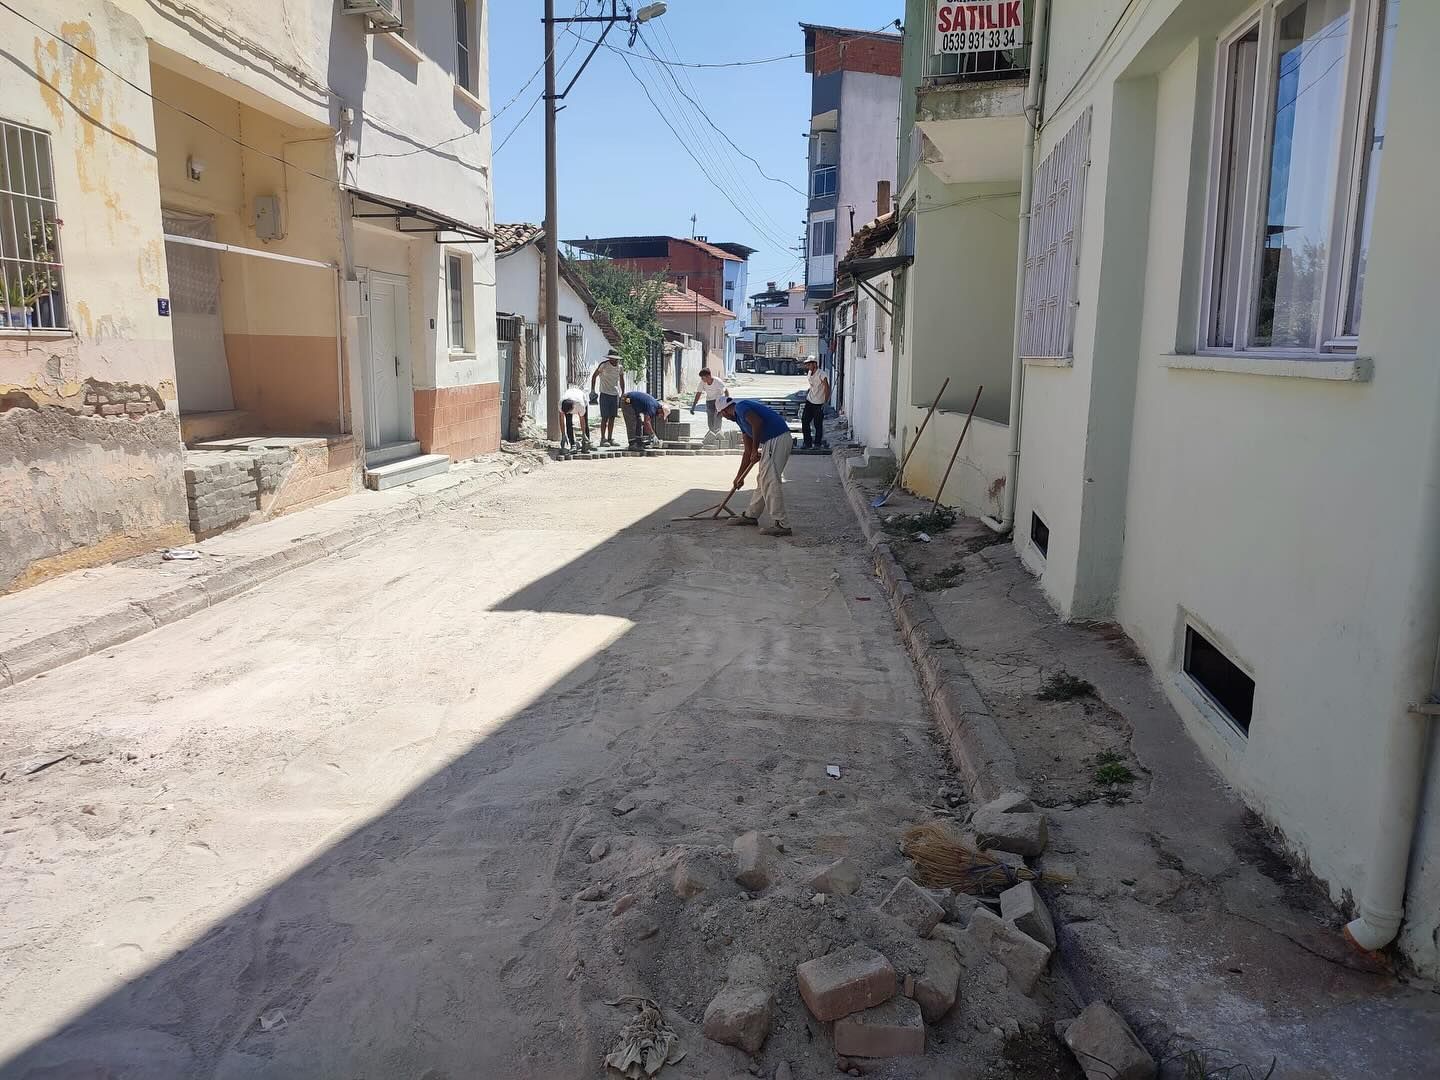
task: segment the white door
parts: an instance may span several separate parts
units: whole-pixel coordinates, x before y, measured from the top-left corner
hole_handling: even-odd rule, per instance
[[[373,273],[368,277],[366,302],[369,328],[369,423],[367,446],[372,449],[398,442],[410,441],[413,436],[413,405],[408,325],[408,282],[403,278]]]
[[[173,348],[175,357],[178,406],[182,413],[232,410],[234,406],[225,346],[220,300],[220,268],[218,251],[185,244],[166,242],[166,248]],[[166,208],[161,211],[165,234],[215,241],[214,217]]]

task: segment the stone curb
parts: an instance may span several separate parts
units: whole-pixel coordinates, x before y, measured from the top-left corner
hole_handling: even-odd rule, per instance
[[[487,489],[496,475],[489,472],[439,492],[418,494],[413,500],[272,552],[230,564],[213,574],[190,581],[174,589],[103,612],[88,621],[15,645],[0,653],[0,690],[84,657],[114,647],[235,596],[287,572],[331,556],[394,527],[460,505]],[[497,477],[502,482],[513,477],[513,472]]]
[[[849,456],[836,456],[833,460],[842,485],[872,555],[876,575],[884,587],[901,637],[915,664],[923,691],[951,755],[975,801],[984,803],[1009,790],[1028,790],[1019,779],[1014,753],[966,669],[953,641],[924,597],[911,582],[884,535],[880,520],[863,492],[844,468]]]

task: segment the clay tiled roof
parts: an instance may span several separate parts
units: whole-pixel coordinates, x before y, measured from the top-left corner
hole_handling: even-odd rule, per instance
[[[668,286],[665,292],[661,294],[657,304],[657,313],[662,315],[671,314],[691,314],[698,310],[704,314],[722,316],[730,320],[736,316],[727,309],[699,293]]]
[[[888,214],[875,218],[854,234],[843,261],[871,258],[886,243],[895,236],[898,229],[897,216],[893,208]]]
[[[725,261],[743,261],[736,255],[705,241],[689,238],[676,238],[679,242],[691,245],[718,259]]]
[[[520,249],[537,239],[543,234],[543,228],[537,224],[525,223],[502,224],[498,223],[494,227],[494,235],[497,255],[504,256]]]

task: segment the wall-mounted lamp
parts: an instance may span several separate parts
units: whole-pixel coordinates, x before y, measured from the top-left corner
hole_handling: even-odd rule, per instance
[[[206,163],[202,160],[192,156],[187,157],[186,165],[187,175],[192,182],[200,182],[207,168]]]

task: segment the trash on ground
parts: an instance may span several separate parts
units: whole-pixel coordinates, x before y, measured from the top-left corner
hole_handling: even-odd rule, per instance
[[[605,1066],[618,1072],[629,1080],[638,1080],[658,1074],[665,1065],[679,1063],[687,1054],[680,1044],[678,1035],[666,1023],[659,1007],[653,1000],[637,997],[623,997],[605,1003],[611,1006],[636,1005],[640,1012],[621,1029],[614,1048],[604,1059]]]
[[[918,541],[928,544],[932,542],[932,538],[926,533],[922,531],[916,533],[914,538]]]
[[[162,551],[162,559],[166,561],[193,561],[201,558],[201,553],[193,548],[167,548]]]
[[[285,1027],[288,1023],[283,1011],[278,1009],[269,1013],[263,1014],[259,1017],[259,1025],[262,1031],[267,1032]]]
[[[839,766],[834,764],[829,764],[826,769],[827,774],[830,778],[837,779],[841,778],[841,771]]]

